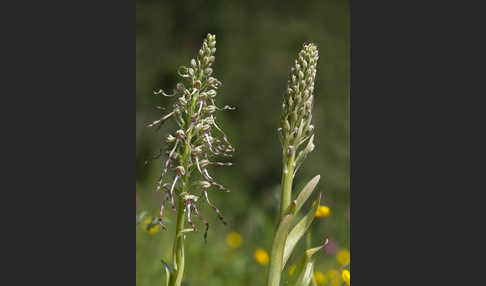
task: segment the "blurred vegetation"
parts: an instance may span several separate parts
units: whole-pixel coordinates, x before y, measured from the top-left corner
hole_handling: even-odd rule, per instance
[[[315,149],[297,174],[295,192],[315,175],[320,173],[322,178],[317,190],[324,193],[323,203],[331,209],[331,216],[317,220],[312,227],[312,244],[316,245],[328,236],[331,241],[330,246],[317,258],[316,269],[327,275],[329,270],[340,268],[335,253],[341,248],[349,249],[349,105],[350,67],[349,0],[297,1],[170,1],[136,0],[136,155],[137,213],[145,209],[152,215],[158,215],[161,197],[153,191],[163,162],[159,159],[144,167],[144,161],[165,147],[164,138],[167,130],[173,130],[172,121],[158,132],[146,127],[147,123],[159,118],[160,111],[153,107],[172,105],[171,99],[153,95],[153,91],[161,88],[170,92],[180,80],[176,73],[178,66],[189,65],[190,59],[195,57],[205,36],[209,31],[217,36],[217,48],[214,72],[223,84],[218,92],[217,103],[221,106],[228,104],[237,107],[236,111],[221,112],[216,115],[236,150],[232,167],[213,170],[214,176],[231,189],[231,193],[213,191],[212,200],[222,211],[228,226],[222,225],[212,210],[203,208],[201,212],[209,220],[210,226],[207,244],[203,239],[203,232],[187,234],[184,285],[265,285],[267,266],[258,264],[254,258],[254,251],[261,248],[269,252],[279,207],[278,197],[281,175],[281,149],[276,130],[278,124],[283,96],[292,63],[303,43],[312,42],[318,45],[320,58],[317,69],[314,114],[314,124],[316,128]],[[136,285],[162,285],[163,270],[160,260],[171,261],[171,250],[174,225],[168,223],[169,231],[151,234],[137,227],[136,236]],[[225,238],[231,231],[241,234],[242,242],[237,248],[230,248]],[[173,212],[167,211],[167,219],[174,221]],[[302,253],[305,242],[300,242],[301,250],[296,249],[294,253]],[[291,257],[289,266],[299,258]]]

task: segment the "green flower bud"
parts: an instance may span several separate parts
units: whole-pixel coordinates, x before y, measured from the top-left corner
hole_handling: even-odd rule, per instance
[[[313,44],[306,44],[299,53],[294,65],[291,69],[290,79],[287,87],[283,105],[280,126],[282,133],[282,138],[286,139],[281,143],[285,146],[298,146],[310,137],[307,135],[313,133],[313,127],[310,123],[312,116],[312,109],[314,85],[318,55],[317,47]],[[313,149],[312,144],[305,149],[309,152]]]
[[[201,81],[200,80],[196,80],[194,83],[194,87],[199,90],[201,86]]]
[[[204,189],[206,189],[212,186],[211,185],[209,182],[205,181],[201,181],[199,182],[200,186]]]
[[[175,142],[176,138],[170,134],[166,137],[168,138],[166,140],[168,143]]]
[[[193,147],[192,153],[193,151],[194,155],[198,156],[202,154],[203,152],[203,148],[200,144],[198,147],[197,145],[194,149]]]
[[[183,130],[180,129],[176,131],[176,137],[182,140],[184,140],[185,136],[185,134]]]
[[[187,104],[187,100],[183,97],[179,97],[178,100],[181,105],[184,106]]]
[[[203,169],[204,168],[209,165],[209,160],[205,159],[204,159],[200,161],[200,165]]]
[[[180,83],[177,83],[176,88],[176,89],[179,93],[184,94],[185,90],[185,88],[184,84]]]
[[[216,96],[217,92],[214,90],[212,89],[207,92],[209,97],[212,98],[214,98]]]
[[[210,106],[205,107],[205,112],[210,113],[208,114],[213,114],[216,110],[216,106],[212,105],[208,105]]]
[[[210,130],[211,128],[212,127],[208,124],[204,124],[202,128],[203,131],[206,132]]]
[[[207,99],[208,95],[208,94],[207,92],[203,92],[199,94],[199,96],[200,100],[206,101],[205,100]]]
[[[176,172],[177,172],[179,176],[184,176],[185,174],[185,170],[183,166],[179,166],[177,167],[176,168]]]

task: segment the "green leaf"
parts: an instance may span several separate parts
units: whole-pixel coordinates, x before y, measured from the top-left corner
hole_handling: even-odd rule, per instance
[[[292,202],[287,210],[280,220],[275,233],[270,260],[269,279],[269,285],[277,285],[277,278],[280,282],[280,274],[283,268],[282,264],[283,260],[283,255],[287,236],[291,228],[295,216],[299,210],[312,193],[320,179],[320,175],[317,175],[307,183],[298,196],[297,199]]]
[[[165,280],[165,285],[168,286],[169,286],[170,277],[173,272],[171,267],[163,260],[161,260],[161,262],[165,270],[166,275]]]
[[[320,179],[320,175],[317,175],[306,184],[306,185],[301,191],[298,196],[296,200],[295,213],[297,213],[310,196],[317,185]]]
[[[296,224],[288,235],[286,241],[285,245],[282,265],[282,269],[285,267],[286,263],[297,243],[303,236],[313,221],[318,207],[319,207],[321,199],[321,194],[319,194],[318,199],[316,203],[306,215]]]
[[[304,256],[300,259],[295,271],[292,279],[289,284],[291,286],[305,286],[309,285],[312,279],[314,271],[314,259],[312,259],[312,256],[321,249],[327,244],[327,240],[323,245],[310,249],[306,250]]]
[[[292,281],[289,285],[301,286],[305,286],[310,285],[311,280],[312,280],[314,269],[314,260],[310,260],[310,261],[305,260],[302,265],[300,271],[296,277],[296,279]]]
[[[306,250],[305,254],[307,257],[311,257],[317,252],[323,248],[328,242],[327,238],[326,241],[321,245],[317,247]]]
[[[291,202],[286,212],[287,215],[294,215],[296,212],[296,200],[295,200]]]
[[[314,136],[313,134],[308,141],[308,143],[304,150],[300,151],[300,152],[296,159],[296,167],[294,173],[296,173],[309,153],[313,151],[315,147],[314,142],[313,144]]]

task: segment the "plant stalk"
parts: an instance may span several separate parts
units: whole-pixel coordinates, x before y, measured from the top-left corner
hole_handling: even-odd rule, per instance
[[[292,187],[294,176],[294,159],[295,155],[293,153],[287,160],[284,164],[282,172],[282,188],[281,197],[280,216],[280,220],[284,216],[285,212],[288,208],[290,206]]]
[[[291,224],[286,220],[290,217],[286,213],[290,205],[291,199],[292,185],[294,177],[294,164],[295,156],[293,151],[290,157],[283,161],[282,180],[282,185],[281,200],[279,224],[277,227],[277,231],[274,238],[270,259],[269,273],[268,278],[268,286],[279,286],[281,277],[284,250],[288,232]],[[282,225],[282,228],[278,227]]]
[[[184,221],[185,223],[184,216],[185,216],[184,209],[184,202],[182,197],[179,197],[178,203],[177,214],[177,218],[176,233],[173,248],[173,253],[174,263],[173,261],[174,269],[174,274],[171,276],[170,283],[171,286],[179,286],[181,285],[184,269],[184,247],[183,234],[181,233],[184,228]]]
[[[307,230],[306,239],[306,249],[310,249],[312,246],[312,233],[311,229],[309,229]]]
[[[171,278],[170,286],[179,286],[181,285],[184,269],[185,260],[184,255],[184,236],[182,232],[184,228],[185,220],[185,205],[183,197],[179,196],[178,202],[177,215],[177,221],[175,237],[173,248],[173,254],[174,274]],[[186,189],[188,185],[190,175],[188,170],[189,160],[191,153],[191,148],[186,142],[183,155],[181,160],[181,164],[187,172],[182,176],[182,181],[181,194],[187,191]],[[185,122],[191,122],[189,120],[193,113],[195,103],[194,99],[191,105],[190,114]],[[191,142],[192,135],[192,131],[187,133],[188,142]]]

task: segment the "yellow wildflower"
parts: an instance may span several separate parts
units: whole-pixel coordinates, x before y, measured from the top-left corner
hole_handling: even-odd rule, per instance
[[[350,253],[347,249],[343,249],[339,251],[336,256],[338,262],[342,265],[346,265],[350,260]]]
[[[230,232],[226,237],[226,242],[229,247],[233,248],[237,248],[241,245],[242,241],[242,238],[240,234],[236,232]]]
[[[331,283],[330,285],[332,286],[336,286],[340,285],[341,281],[339,273],[340,272],[335,269],[332,269],[328,271],[328,276]]]
[[[152,221],[153,220],[152,217],[147,217],[142,221],[141,225],[144,230]]]
[[[332,269],[328,271],[328,275],[331,280],[335,278],[338,274],[338,271],[334,269]]]
[[[160,225],[156,224],[158,225],[155,225],[151,227],[147,230],[149,234],[153,235],[154,234],[160,229]]]
[[[289,268],[289,276],[292,276],[294,274],[296,267],[296,265],[291,265]]]
[[[322,206],[320,205],[317,209],[315,215],[315,217],[320,218],[324,218],[329,216],[330,214],[330,208],[326,206]]]
[[[255,251],[254,256],[255,259],[259,264],[264,265],[268,264],[269,260],[269,256],[267,252],[264,249],[260,248]]]
[[[313,277],[313,281],[317,284],[323,285],[327,283],[328,281],[328,280],[324,273],[317,271],[315,271]]]
[[[343,270],[342,273],[342,278],[345,283],[349,286],[350,284],[350,271],[348,270]]]
[[[332,281],[330,285],[331,286],[341,286],[341,280],[339,276],[335,279],[333,280]]]
[[[146,216],[141,223],[141,225],[142,229],[152,235],[156,233],[160,229],[160,225],[159,224],[151,225],[152,221],[153,223],[154,218],[150,216]]]

